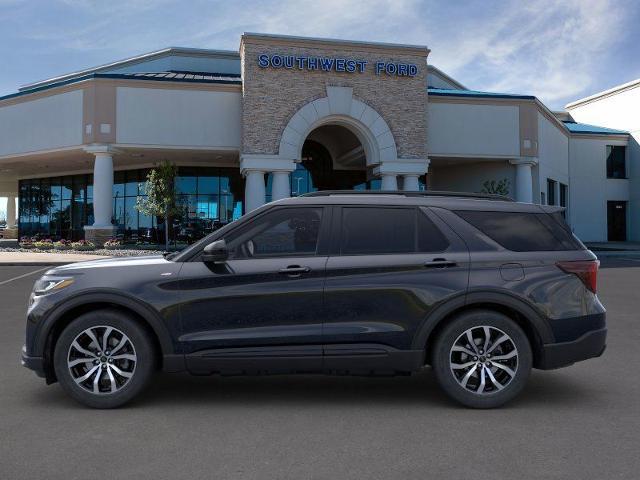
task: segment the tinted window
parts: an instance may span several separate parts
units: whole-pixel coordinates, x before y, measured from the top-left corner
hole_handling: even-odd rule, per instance
[[[238,234],[231,236],[227,241],[233,258],[243,258],[265,256],[276,256],[307,255],[316,254],[323,208],[288,208],[275,210],[260,217],[251,223],[249,227]]]
[[[547,179],[547,191],[548,205],[556,205],[556,197],[555,193],[556,185],[557,182],[553,180],[549,179]]]
[[[446,238],[424,212],[418,210],[418,251],[423,252],[442,252],[448,248],[449,244]]]
[[[416,209],[393,208],[344,207],[342,213],[341,254],[374,254],[379,253],[384,254],[416,252],[416,227],[415,223]]]
[[[582,247],[573,237],[565,223],[561,224],[550,215],[542,213],[504,212],[456,211],[458,215],[505,248],[515,251],[548,251],[581,249]]]
[[[626,146],[607,146],[607,178],[626,178],[626,167],[625,163],[626,151]]]

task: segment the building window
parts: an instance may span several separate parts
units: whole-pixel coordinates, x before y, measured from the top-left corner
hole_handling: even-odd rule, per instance
[[[607,146],[607,178],[614,179],[622,179],[627,178],[626,171],[626,146]]]
[[[559,194],[559,204],[561,207],[565,207],[565,211],[562,211],[562,216],[566,219],[567,197],[568,191],[568,187],[566,184],[560,183]]]
[[[556,205],[556,186],[557,182],[556,181],[551,179],[547,179],[547,197],[548,201],[547,204],[550,205]]]
[[[546,199],[545,192],[541,192],[540,195],[540,204],[542,205],[546,205]]]

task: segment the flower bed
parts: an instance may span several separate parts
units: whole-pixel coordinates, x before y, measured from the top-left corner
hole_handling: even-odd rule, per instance
[[[96,249],[96,248],[95,244],[89,241],[85,240],[80,240],[78,241],[70,243],[73,250],[82,251],[92,251]]]
[[[104,248],[107,250],[117,250],[123,248],[124,246],[122,241],[117,239],[108,239],[104,244]]]
[[[69,240],[61,240],[54,242],[53,247],[53,248],[58,251],[66,250],[70,250],[74,247],[72,247],[72,242]]]

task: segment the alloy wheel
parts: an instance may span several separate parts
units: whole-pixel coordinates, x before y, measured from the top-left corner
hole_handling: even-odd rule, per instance
[[[94,326],[84,330],[76,336],[69,348],[67,358],[67,365],[72,378],[78,386],[93,394],[102,395],[116,393],[126,386],[134,375],[137,362],[137,355],[132,341],[122,331],[110,326]]]
[[[458,384],[465,389],[479,395],[485,395],[495,393],[507,387],[515,377],[518,367],[518,351],[514,342],[509,335],[497,328],[485,325],[470,328],[461,334],[454,343],[450,351],[450,370]]]

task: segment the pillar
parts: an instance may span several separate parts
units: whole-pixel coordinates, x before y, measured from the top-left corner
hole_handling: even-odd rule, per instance
[[[381,184],[381,190],[386,191],[397,191],[398,188],[397,183],[397,175],[385,173],[381,175],[382,179]]]
[[[265,203],[265,177],[264,179],[265,172],[261,170],[246,170],[244,173],[246,178],[245,185],[245,214],[260,207]]]
[[[14,196],[8,196],[7,199],[6,223],[7,229],[11,229],[16,227],[16,201],[15,203],[16,197]]]
[[[93,184],[93,199],[94,221],[93,225],[88,225],[84,227],[86,240],[91,241],[97,245],[101,245],[115,234],[115,229],[112,224],[113,210],[113,157],[114,151],[109,145],[96,145],[85,148],[85,151],[94,155]]]
[[[290,173],[287,171],[276,171],[272,172],[273,177],[272,182],[272,200],[274,201],[290,197],[291,193],[290,190],[290,181],[289,177]]]
[[[415,174],[404,174],[403,177],[403,191],[419,191],[419,175]]]
[[[533,181],[532,166],[537,163],[535,159],[523,158],[522,159],[512,160],[509,162],[516,166],[515,197],[518,202],[529,203],[533,203]]]

